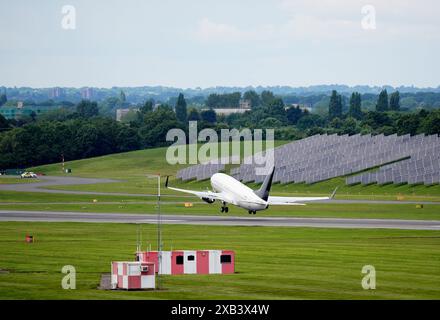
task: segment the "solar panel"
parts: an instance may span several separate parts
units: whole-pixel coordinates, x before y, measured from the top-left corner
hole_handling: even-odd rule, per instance
[[[395,135],[386,136],[382,134],[373,136],[359,134],[351,136],[345,135],[339,136],[335,134],[329,135],[316,135],[280,146],[274,150],[274,164],[276,168],[273,181],[284,183],[313,183],[366,170],[379,165],[378,174],[362,173],[346,179],[346,184],[359,183],[365,184],[376,183],[420,183],[437,181],[440,169],[440,140],[438,135],[427,136],[423,135],[413,136],[408,135],[400,136]],[[212,160],[210,164],[197,165],[178,171],[177,176],[183,180],[198,179],[207,179],[214,173],[225,169],[224,165],[217,165]],[[263,182],[264,176],[256,176],[255,158],[246,158],[246,163],[230,170],[231,175],[244,182]]]

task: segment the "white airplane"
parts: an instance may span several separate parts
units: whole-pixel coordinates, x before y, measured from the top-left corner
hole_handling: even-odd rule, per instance
[[[192,194],[198,197],[209,204],[213,204],[216,200],[222,203],[221,212],[228,212],[227,204],[231,204],[239,207],[248,210],[249,214],[255,214],[259,211],[268,209],[270,205],[307,205],[302,202],[309,202],[333,199],[338,188],[335,189],[330,197],[281,197],[269,196],[274,172],[276,168],[272,168],[271,172],[267,175],[260,189],[254,191],[244,184],[229,175],[222,173],[216,173],[210,179],[213,191],[197,191],[168,187],[168,176],[166,180],[165,187],[172,190]]]

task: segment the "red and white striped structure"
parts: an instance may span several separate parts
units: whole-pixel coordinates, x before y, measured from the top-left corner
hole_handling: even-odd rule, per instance
[[[161,251],[161,262],[159,266],[159,251],[138,252],[136,255],[137,260],[141,262],[150,262],[154,263],[156,272],[160,274],[170,275],[189,274],[231,274],[235,272],[235,252],[230,250],[197,250],[195,251],[185,250],[179,251]]]
[[[111,288],[114,289],[139,290],[142,289],[155,289],[155,267],[154,263],[148,262],[136,262],[112,262],[111,267]]]

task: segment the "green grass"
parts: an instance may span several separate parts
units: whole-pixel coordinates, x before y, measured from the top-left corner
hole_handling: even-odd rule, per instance
[[[319,204],[316,203],[305,206],[295,206],[291,207],[285,206],[272,207],[268,210],[257,213],[258,217],[293,217],[334,218],[389,219],[424,220],[440,220],[440,209],[439,205],[425,205],[423,209],[416,208],[416,205],[406,204],[391,204],[387,205],[375,204]],[[153,214],[157,212],[157,207],[153,198],[148,201],[144,201],[140,203],[121,202],[101,203],[86,202],[76,203],[31,203],[0,204],[0,210],[23,210],[56,211],[90,212],[97,213],[120,213]],[[202,203],[194,203],[192,208],[185,208],[183,202],[179,203],[167,204],[161,204],[161,213],[166,214],[190,215],[233,216],[237,216],[246,217],[250,215],[244,210],[230,205],[229,214],[220,214],[219,205],[210,205]]]
[[[34,192],[3,191],[2,191],[0,191],[0,204],[5,203],[62,203],[88,202],[92,203],[94,199],[100,202],[130,202],[153,201],[157,198],[155,196],[147,197],[141,195],[137,196],[101,195],[73,194],[54,193]],[[179,196],[166,196],[161,200],[168,201],[187,201],[190,199],[186,198]]]
[[[159,173],[163,175],[175,175],[177,171],[186,166],[182,165],[169,165],[165,160],[166,148],[158,148],[111,155],[89,159],[67,162],[66,167],[72,168],[74,176],[111,178],[124,180],[116,183],[89,185],[54,187],[50,189],[56,189],[80,191],[92,191],[143,194],[156,192],[155,180],[145,178],[146,173]],[[284,185],[274,184],[273,189],[273,195],[328,195],[336,186],[340,186],[338,193],[338,199],[359,199],[392,200],[440,201],[440,185],[427,186],[421,185],[372,185],[364,186],[360,185],[346,186],[344,178],[335,178],[330,180],[310,185],[302,184],[288,184]],[[203,190],[210,186],[209,181],[192,181],[185,183],[178,181],[171,177],[170,183],[174,185],[197,190]],[[36,172],[41,172],[51,175],[62,175],[60,164],[54,164],[30,169]],[[176,194],[165,189],[164,194]],[[249,185],[253,188],[258,187],[254,184]],[[281,140],[277,145],[285,143]]]
[[[143,292],[107,291],[97,290],[101,273],[110,272],[110,261],[132,260],[136,245],[136,226],[125,224],[33,223],[1,222],[0,227],[0,268],[10,273],[0,273],[0,299],[440,299],[440,231],[370,230],[251,227],[181,226],[165,225],[163,232],[165,249],[231,249],[236,251],[236,275],[201,275],[163,276],[164,290]],[[77,290],[61,290],[61,268],[65,265],[74,265],[77,271]],[[375,266],[377,274],[377,289],[366,291],[361,288],[362,268],[366,264]],[[156,228],[152,225],[142,225],[142,232],[145,246],[150,242],[154,248]],[[37,242],[33,244],[24,244],[24,235],[33,234]]]

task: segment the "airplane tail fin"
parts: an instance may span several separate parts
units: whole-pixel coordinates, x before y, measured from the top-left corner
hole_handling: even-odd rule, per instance
[[[275,167],[272,167],[271,171],[269,173],[266,177],[261,186],[260,189],[254,191],[255,194],[259,197],[265,201],[269,200],[268,199],[272,183],[273,177],[275,171]]]

